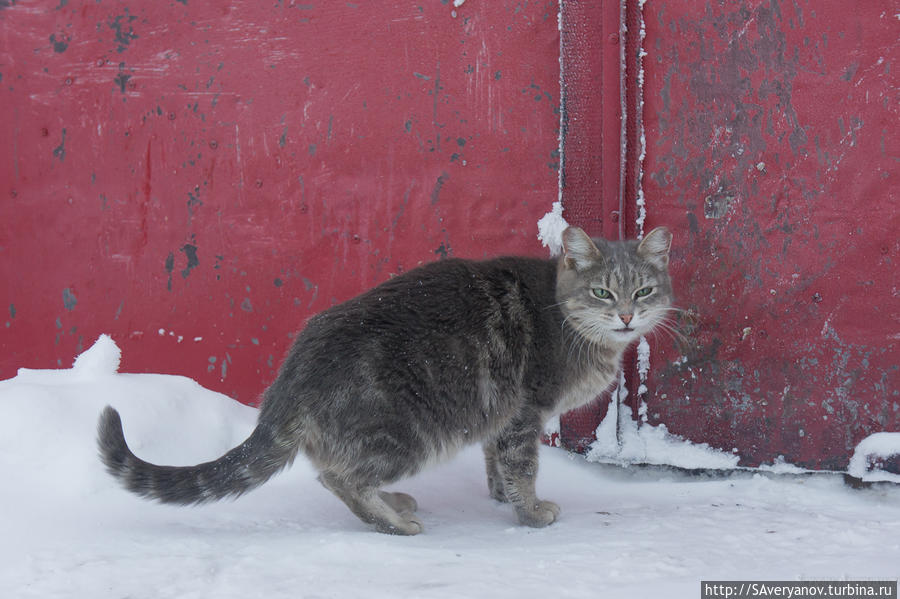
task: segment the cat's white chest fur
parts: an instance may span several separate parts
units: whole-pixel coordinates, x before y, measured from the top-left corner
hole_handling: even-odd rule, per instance
[[[611,366],[604,366],[599,368],[586,369],[580,376],[563,387],[560,399],[556,405],[551,416],[558,415],[590,403],[608,389],[615,379],[618,369]]]

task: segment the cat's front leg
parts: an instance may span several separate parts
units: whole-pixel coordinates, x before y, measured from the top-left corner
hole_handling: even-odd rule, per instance
[[[559,517],[560,507],[552,502],[538,499],[535,490],[535,482],[538,466],[538,446],[542,428],[537,417],[520,417],[502,431],[495,444],[497,455],[496,463],[503,482],[504,498],[514,506],[520,523],[533,527],[543,527],[552,523]]]

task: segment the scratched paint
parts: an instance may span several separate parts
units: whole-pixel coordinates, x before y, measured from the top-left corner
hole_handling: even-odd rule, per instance
[[[895,136],[888,142],[882,132],[894,130],[899,114],[893,75],[898,55],[895,17],[879,3],[839,3],[756,1],[717,3],[655,1],[646,3],[644,120],[647,142],[645,188],[649,223],[675,226],[674,272],[688,343],[681,347],[660,334],[649,380],[649,422],[664,422],[672,432],[728,450],[736,448],[744,465],[770,463],[782,454],[789,462],[812,468],[845,469],[855,443],[872,432],[900,429],[898,251],[900,220],[894,183],[898,148]]]
[[[535,237],[535,223],[557,195],[557,171],[547,165],[557,147],[559,92],[556,2],[379,3],[377,8],[333,2],[246,4],[212,8],[202,3],[93,2],[72,0],[37,10],[16,2],[0,11],[4,38],[0,51],[0,100],[10,118],[0,121],[7,159],[0,162],[0,280],[17,282],[4,288],[6,305],[16,305],[0,331],[0,379],[15,375],[15,368],[68,366],[80,342],[109,332],[124,351],[123,370],[179,373],[252,404],[271,379],[294,334],[309,316],[416,265],[450,255],[476,257],[505,253],[545,254]],[[66,310],[62,290],[68,288],[78,305]]]

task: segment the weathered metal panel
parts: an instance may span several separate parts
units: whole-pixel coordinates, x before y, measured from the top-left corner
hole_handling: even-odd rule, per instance
[[[0,379],[14,375],[16,367],[63,367],[101,332],[111,333],[124,352],[123,370],[181,373],[251,403],[272,377],[291,337],[308,316],[419,263],[447,255],[477,257],[508,252],[544,254],[535,238],[535,223],[557,195],[559,100],[557,2],[378,2],[230,3],[87,1],[0,3],[0,138],[4,139],[0,175],[0,276],[4,314],[0,319]]]
[[[649,402],[651,423],[664,422],[672,432],[728,450],[736,448],[744,465],[757,465],[782,455],[790,462],[817,469],[844,469],[857,441],[876,430],[900,430],[900,298],[897,184],[898,136],[898,22],[895,2],[837,2],[760,0],[731,2],[649,0],[642,6],[646,23],[644,109],[647,149],[644,183],[650,225],[667,224],[675,229],[673,269],[681,306],[691,312],[690,345],[681,352],[661,334],[654,346]]]

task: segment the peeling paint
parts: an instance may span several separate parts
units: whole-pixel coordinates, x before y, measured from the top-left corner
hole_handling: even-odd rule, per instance
[[[62,128],[61,135],[61,141],[59,145],[53,150],[53,156],[59,159],[60,162],[64,161],[66,153],[66,147],[65,149],[67,131],[66,128]]]
[[[449,178],[449,174],[447,172],[443,172],[437,179],[432,190],[431,195],[431,204],[434,205],[438,203],[440,198],[440,194],[441,190],[446,182]]]
[[[77,303],[77,299],[74,294],[70,288],[65,288],[62,292],[62,299],[64,307],[67,311],[72,311],[76,307]]]
[[[138,17],[128,14],[128,9],[126,9],[126,14],[117,16],[106,24],[115,32],[116,51],[121,53],[128,49],[132,41],[138,38],[130,24],[135,21]]]
[[[181,273],[183,278],[186,278],[190,275],[191,271],[199,265],[199,261],[197,253],[198,247],[192,244],[185,244],[179,250],[184,253],[187,259],[187,264]]]
[[[53,47],[54,52],[58,53],[62,53],[66,51],[71,40],[71,37],[61,34],[58,38],[56,34],[52,34],[48,37]]]

